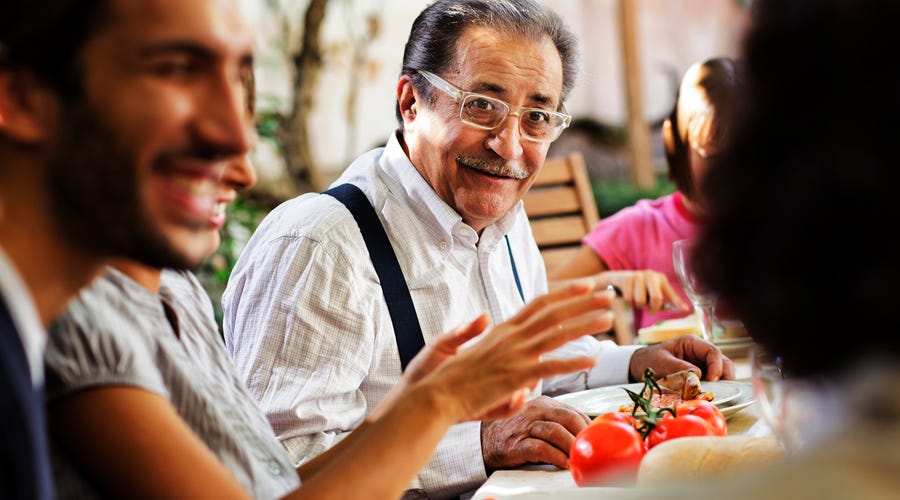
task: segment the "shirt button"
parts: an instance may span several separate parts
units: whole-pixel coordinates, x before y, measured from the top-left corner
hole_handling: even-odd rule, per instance
[[[440,249],[444,250],[448,249],[449,245],[448,242],[444,241],[441,241],[439,244]]]
[[[268,468],[270,473],[274,476],[279,476],[281,473],[281,469],[277,462],[270,462]]]

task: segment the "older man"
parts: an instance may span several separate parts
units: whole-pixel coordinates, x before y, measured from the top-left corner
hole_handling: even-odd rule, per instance
[[[486,310],[495,325],[509,318],[529,300],[547,290],[545,271],[520,201],[542,167],[549,145],[570,122],[562,103],[574,82],[575,39],[554,12],[529,0],[437,1],[422,12],[412,27],[397,88],[397,114],[400,127],[387,144],[358,158],[336,183],[357,185],[378,217],[361,224],[332,195],[306,194],[275,209],[260,226],[235,268],[224,298],[226,342],[241,374],[295,461],[301,462],[328,449],[355,427],[399,379],[409,344],[407,337],[429,339]],[[547,397],[532,399],[524,412],[512,419],[455,425],[411,487],[410,495],[454,496],[481,483],[490,469],[543,461],[565,468],[572,437],[588,423],[587,417]],[[621,348],[586,337],[554,353],[562,356],[588,354],[598,359],[596,369],[546,380],[544,390],[562,391],[627,381],[651,365],[660,373],[698,366],[713,380],[734,370],[712,345],[690,338],[652,349]],[[389,278],[374,267],[360,230],[367,232],[382,225],[402,271],[400,285],[381,286]],[[410,316],[393,309],[407,288],[415,312]]]

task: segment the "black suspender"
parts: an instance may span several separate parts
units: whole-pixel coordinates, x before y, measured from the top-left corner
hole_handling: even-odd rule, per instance
[[[381,283],[381,287],[390,313],[401,362],[401,367],[404,372],[408,364],[425,344],[420,324],[404,277],[391,244],[375,211],[361,190],[353,184],[343,184],[322,192],[335,198],[345,205],[353,216],[361,232],[375,269]],[[508,236],[505,237],[513,275],[519,295],[524,303],[525,299]]]
[[[323,192],[342,202],[352,214],[361,232],[380,282],[393,325],[402,368],[403,372],[411,360],[425,344],[418,318],[404,277],[390,242],[376,213],[366,197],[359,188],[351,184],[343,184]]]

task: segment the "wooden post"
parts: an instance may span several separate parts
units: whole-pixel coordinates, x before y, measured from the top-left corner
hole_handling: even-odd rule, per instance
[[[627,135],[633,180],[639,188],[650,189],[654,187],[656,182],[654,172],[651,152],[649,127],[644,117],[637,29],[635,0],[619,0],[620,28],[627,108]]]

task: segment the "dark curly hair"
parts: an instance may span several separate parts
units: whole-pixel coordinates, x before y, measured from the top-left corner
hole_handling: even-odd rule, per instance
[[[755,340],[783,356],[785,370],[800,376],[828,374],[877,357],[900,361],[900,336],[892,329],[897,320],[896,286],[900,281],[900,245],[892,231],[898,227],[900,176],[900,60],[895,52],[900,45],[900,2],[877,0],[759,0],[751,30],[745,40],[743,65],[745,86],[731,144],[711,167],[703,185],[710,207],[696,262],[703,278],[737,309]]]

